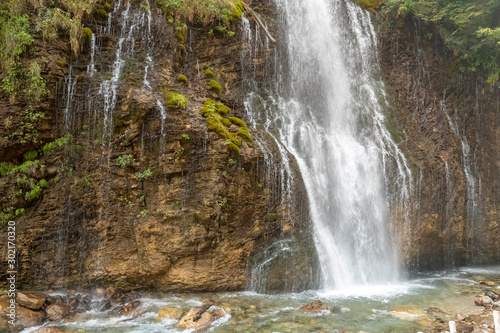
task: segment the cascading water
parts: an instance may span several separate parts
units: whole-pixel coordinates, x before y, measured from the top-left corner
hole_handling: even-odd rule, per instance
[[[402,154],[386,128],[383,114],[386,103],[383,84],[377,77],[378,71],[375,33],[368,13],[349,1],[341,0],[332,1],[316,0],[307,2],[276,0],[285,31],[285,48],[277,56],[277,71],[273,86],[248,94],[246,105],[253,126],[262,126],[277,137],[284,147],[295,156],[305,182],[310,203],[310,213],[314,224],[316,245],[325,289],[343,289],[358,285],[386,283],[399,279],[400,271],[395,246],[389,230],[389,204],[406,205],[410,193],[411,173]],[[244,38],[250,43],[259,38],[252,35],[248,23],[243,20]]]

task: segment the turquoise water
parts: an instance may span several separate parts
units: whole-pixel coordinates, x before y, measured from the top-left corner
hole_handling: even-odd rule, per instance
[[[482,312],[482,308],[474,305],[474,297],[483,293],[486,287],[477,283],[482,280],[489,280],[496,283],[495,290],[500,292],[500,267],[471,268],[424,274],[403,283],[339,291],[311,291],[293,294],[265,295],[244,292],[234,293],[161,295],[157,298],[143,298],[137,317],[121,316],[110,312],[104,313],[89,312],[78,315],[73,322],[47,325],[60,328],[68,332],[193,332],[176,328],[177,321],[171,320],[157,321],[157,312],[164,307],[174,307],[186,311],[193,307],[201,306],[201,300],[209,298],[218,306],[231,312],[216,321],[200,332],[340,332],[344,330],[355,332],[362,331],[373,332],[408,332],[429,331],[433,327],[424,325],[438,317],[444,321],[452,320],[456,313],[471,314]],[[320,300],[331,309],[318,314],[300,313],[299,307],[316,299]],[[395,307],[408,307],[421,314],[400,319],[390,315],[388,311]],[[425,313],[425,308],[436,307],[445,312],[434,314]],[[33,331],[37,328],[24,329],[25,333]]]

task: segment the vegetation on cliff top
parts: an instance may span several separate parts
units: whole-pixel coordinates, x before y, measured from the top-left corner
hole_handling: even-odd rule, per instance
[[[498,81],[500,72],[500,49],[499,4],[499,0],[386,0],[383,4],[383,10],[387,15],[401,19],[410,14],[414,15],[419,18],[425,23],[431,24],[437,28],[446,45],[460,59],[460,70],[464,72],[469,71],[473,72],[478,71],[485,77],[488,83],[494,83]],[[429,38],[433,35],[428,34]]]

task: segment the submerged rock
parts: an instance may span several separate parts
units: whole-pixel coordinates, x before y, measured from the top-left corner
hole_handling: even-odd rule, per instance
[[[158,319],[162,320],[163,319],[177,319],[181,317],[182,313],[182,311],[176,308],[169,308],[168,307],[161,309],[158,313]]]
[[[18,292],[16,298],[18,303],[22,306],[31,309],[35,310],[39,310],[47,299],[47,297],[45,294],[36,292]]]
[[[199,320],[194,320],[195,317],[201,309],[202,308],[193,308],[189,310],[189,311],[185,316],[181,318],[178,324],[178,326],[184,329],[199,329],[204,327],[210,324],[213,320],[213,318],[211,314],[207,312],[202,313]]]
[[[63,331],[57,328],[53,327],[46,327],[48,328],[43,328],[35,331],[32,333],[63,333]]]
[[[225,316],[226,314],[224,310],[222,309],[216,309],[212,311],[211,314],[214,320],[216,320]]]
[[[48,319],[54,321],[56,321],[65,318],[68,314],[70,310],[70,306],[65,304],[59,303],[48,306],[46,310]]]
[[[478,282],[483,285],[490,286],[495,286],[495,283],[491,281],[488,281],[485,280]]]
[[[408,320],[412,321],[418,319],[422,314],[416,310],[411,308],[401,307],[397,307],[390,310],[389,309],[389,314],[394,317],[403,320]]]
[[[299,308],[300,311],[310,313],[317,313],[322,311],[329,310],[329,308],[320,301],[318,300],[316,300],[312,302],[304,305]]]

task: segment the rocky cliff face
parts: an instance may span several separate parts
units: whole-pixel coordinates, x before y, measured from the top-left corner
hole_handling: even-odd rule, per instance
[[[499,226],[498,228],[500,194],[498,190],[499,164],[497,149],[499,143],[499,107],[500,95],[497,88],[485,83],[478,74],[459,74],[456,58],[444,46],[438,31],[433,26],[424,26],[416,17],[408,16],[399,25],[393,24],[389,29],[385,20],[379,16],[381,60],[383,76],[388,84],[392,110],[388,124],[395,138],[400,144],[412,166],[414,185],[409,213],[406,218],[394,210],[395,227],[406,262],[415,270],[440,268],[455,265],[492,263],[500,260]]]
[[[40,141],[49,145],[21,144],[11,139],[2,141],[1,161],[13,162],[2,179],[2,211],[9,212],[24,209],[26,214],[16,217],[20,288],[87,288],[99,285],[127,288],[152,287],[164,290],[214,291],[243,289],[248,282],[249,276],[247,266],[258,261],[249,259],[276,240],[291,239],[297,242],[297,256],[288,260],[288,269],[293,269],[298,276],[309,275],[314,259],[305,203],[283,207],[281,185],[273,173],[280,158],[275,143],[257,129],[248,128],[249,134],[259,138],[253,142],[242,140],[238,153],[228,148],[227,140],[215,131],[209,131],[201,111],[208,98],[229,107],[231,112],[220,117],[245,119],[242,97],[241,34],[238,21],[232,26],[236,33],[233,37],[200,26],[178,31],[154,6],[148,11],[133,2],[128,10],[124,4],[110,12],[111,25],[105,21],[93,23],[94,40],[87,42],[78,58],[72,59],[64,46],[51,48],[46,76],[51,94],[47,101],[38,107],[46,114],[40,129]],[[4,96],[0,105],[2,117],[12,122],[2,122],[0,131],[4,137],[22,121],[18,112],[24,105],[10,103]],[[279,274],[265,283],[270,287],[291,290],[308,287],[307,279],[296,282]],[[37,151],[27,168],[15,169],[24,162],[22,155],[28,151]],[[170,99],[172,93],[182,94],[188,101],[187,107]],[[234,120],[226,130],[234,136],[243,128]],[[295,191],[299,198],[306,198],[298,173]],[[0,240],[2,267],[6,258],[6,238]],[[221,93],[209,85],[213,79],[221,85]],[[262,146],[273,161],[265,161]],[[41,192],[32,198],[32,191],[39,186]],[[263,2],[262,13],[271,9]],[[293,266],[300,256],[301,267]],[[254,60],[263,64],[264,58]],[[188,79],[178,78],[181,73]]]

